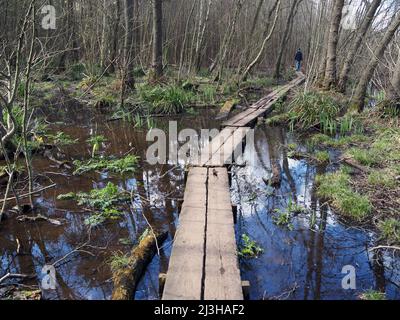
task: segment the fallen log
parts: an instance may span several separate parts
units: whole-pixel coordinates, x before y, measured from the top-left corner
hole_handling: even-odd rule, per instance
[[[131,252],[127,266],[113,273],[113,279],[114,287],[112,295],[112,300],[133,300],[135,294],[137,285],[143,274],[148,264],[150,263],[160,246],[167,238],[168,233],[165,232],[155,235],[151,232],[146,236],[145,236],[135,248]]]
[[[235,100],[229,100],[227,101],[226,101],[222,108],[221,108],[219,113],[216,118],[216,120],[226,120],[230,113],[233,108],[237,103]]]

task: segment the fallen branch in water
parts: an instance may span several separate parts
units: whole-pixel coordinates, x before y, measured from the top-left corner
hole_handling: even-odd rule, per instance
[[[145,236],[135,248],[131,252],[127,266],[113,273],[113,277],[114,287],[112,295],[112,300],[133,300],[137,285],[142,276],[145,269],[157,252],[157,247],[167,239],[168,232],[164,232],[156,235],[155,238],[151,232],[146,236]]]
[[[378,246],[368,249],[368,251],[373,251],[381,249],[385,249],[400,250],[400,247],[396,246],[386,246],[380,245],[382,246]]]
[[[46,187],[30,192],[23,195],[18,196],[18,199],[22,199],[28,197],[28,196],[36,194],[44,191],[48,189],[53,188],[57,185],[56,184],[52,184],[52,185]],[[16,200],[16,197],[11,197],[6,199],[0,200],[0,204],[1,203],[8,201]]]
[[[34,216],[29,216],[23,215],[18,217],[17,220],[20,222],[30,221],[31,222],[42,221],[46,221],[54,225],[60,226],[62,223],[60,220],[52,219],[39,214],[40,215]]]
[[[7,274],[0,278],[0,284],[6,280],[10,278],[19,278],[21,279],[34,278],[37,276],[35,275],[19,274],[7,273]]]

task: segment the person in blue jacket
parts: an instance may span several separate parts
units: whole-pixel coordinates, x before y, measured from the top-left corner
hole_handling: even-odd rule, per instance
[[[301,64],[303,60],[303,54],[300,48],[299,48],[296,53],[295,58],[295,65],[296,71],[300,71],[301,69]]]

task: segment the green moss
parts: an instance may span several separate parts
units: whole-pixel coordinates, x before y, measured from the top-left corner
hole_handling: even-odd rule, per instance
[[[391,218],[379,222],[378,224],[378,228],[381,234],[381,238],[385,240],[392,245],[400,243],[400,221],[393,218]]]
[[[318,186],[317,193],[320,197],[323,197],[331,201],[333,206],[344,216],[360,222],[364,220],[372,211],[372,206],[368,198],[353,191],[350,186],[350,176],[343,171],[333,173],[329,173],[324,175],[320,175],[316,177],[316,182]]]

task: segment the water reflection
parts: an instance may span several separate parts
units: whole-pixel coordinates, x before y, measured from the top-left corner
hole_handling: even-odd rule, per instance
[[[332,168],[312,165],[305,161],[289,159],[283,146],[293,142],[293,138],[280,128],[261,127],[256,130],[256,141],[253,149],[247,147],[244,159],[250,163],[250,157],[257,156],[253,166],[234,169],[232,200],[239,205],[240,217],[237,228],[238,240],[243,233],[250,234],[266,251],[257,259],[246,260],[241,259],[242,278],[251,281],[251,299],[355,299],[363,290],[373,289],[385,291],[389,299],[400,299],[400,284],[399,259],[372,255],[367,251],[373,241],[373,235],[366,231],[346,226],[340,223],[327,204],[320,201],[316,194],[314,177]],[[293,230],[275,225],[272,218],[276,209],[285,209],[290,201],[299,203],[308,208],[309,212],[295,216],[293,222]],[[357,290],[342,290],[341,283],[343,278],[342,269],[346,265],[355,266],[357,275]],[[274,162],[281,168],[282,182],[280,188],[274,189],[266,185],[262,178],[271,177],[271,168]]]

